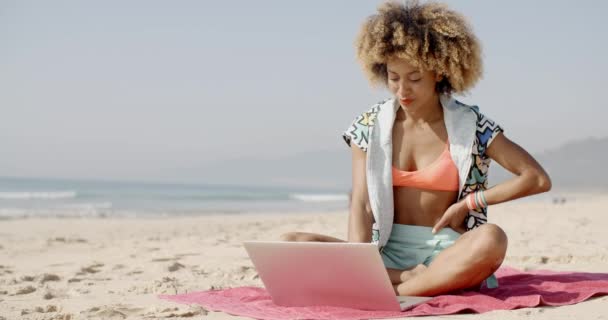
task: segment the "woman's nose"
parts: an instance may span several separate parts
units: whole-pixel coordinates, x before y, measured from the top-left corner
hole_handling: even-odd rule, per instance
[[[404,82],[400,82],[398,85],[398,88],[397,93],[400,98],[406,98],[410,96],[411,95],[411,91],[409,87]]]

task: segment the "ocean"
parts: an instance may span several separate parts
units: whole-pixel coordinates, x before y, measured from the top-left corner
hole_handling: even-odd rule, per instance
[[[348,210],[348,193],[344,190],[336,190],[305,188],[234,186],[130,182],[57,179],[13,178],[0,178],[0,219],[47,216],[52,217],[98,217],[111,216],[142,217],[207,214],[268,212],[274,213],[291,212]]]

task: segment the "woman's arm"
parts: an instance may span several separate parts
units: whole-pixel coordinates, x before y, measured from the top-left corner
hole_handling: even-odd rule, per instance
[[[366,179],[366,153],[353,143],[351,144],[352,154],[352,191],[349,218],[348,227],[348,242],[371,242],[372,234],[371,230],[373,222],[373,216],[369,202],[369,198]]]
[[[486,151],[487,155],[507,170],[516,176],[495,186],[485,191],[484,194],[488,205],[495,204],[527,196],[549,191],[551,188],[552,184],[549,176],[539,163],[524,149],[510,140],[500,132],[494,139]]]
[[[495,186],[485,191],[484,195],[488,205],[495,204],[531,195],[551,190],[551,181],[548,175],[538,162],[526,151],[518,145],[506,138],[503,133],[498,133],[486,151],[486,154],[506,169],[516,176]],[[444,227],[448,225],[456,230],[463,222],[469,210],[467,206],[465,198],[449,207],[442,217],[436,222],[431,233],[436,233]]]

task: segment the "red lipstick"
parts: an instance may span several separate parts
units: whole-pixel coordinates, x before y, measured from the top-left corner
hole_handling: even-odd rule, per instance
[[[409,98],[407,99],[400,99],[400,102],[405,105],[408,105],[412,103],[414,99]]]

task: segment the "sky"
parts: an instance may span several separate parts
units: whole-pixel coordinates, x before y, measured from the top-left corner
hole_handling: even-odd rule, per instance
[[[0,176],[157,181],[189,181],[190,170],[211,164],[242,159],[271,159],[306,152],[347,149],[340,136],[357,114],[390,95],[386,90],[370,87],[355,57],[354,40],[361,24],[382,1],[347,0],[317,1],[156,1],[152,0],[58,1],[0,0]],[[469,94],[458,99],[479,106],[482,112],[504,126],[506,135],[532,153],[541,153],[573,140],[608,136],[608,105],[601,95],[606,89],[608,69],[606,1],[476,1],[443,1],[468,18],[483,47],[485,76]]]

